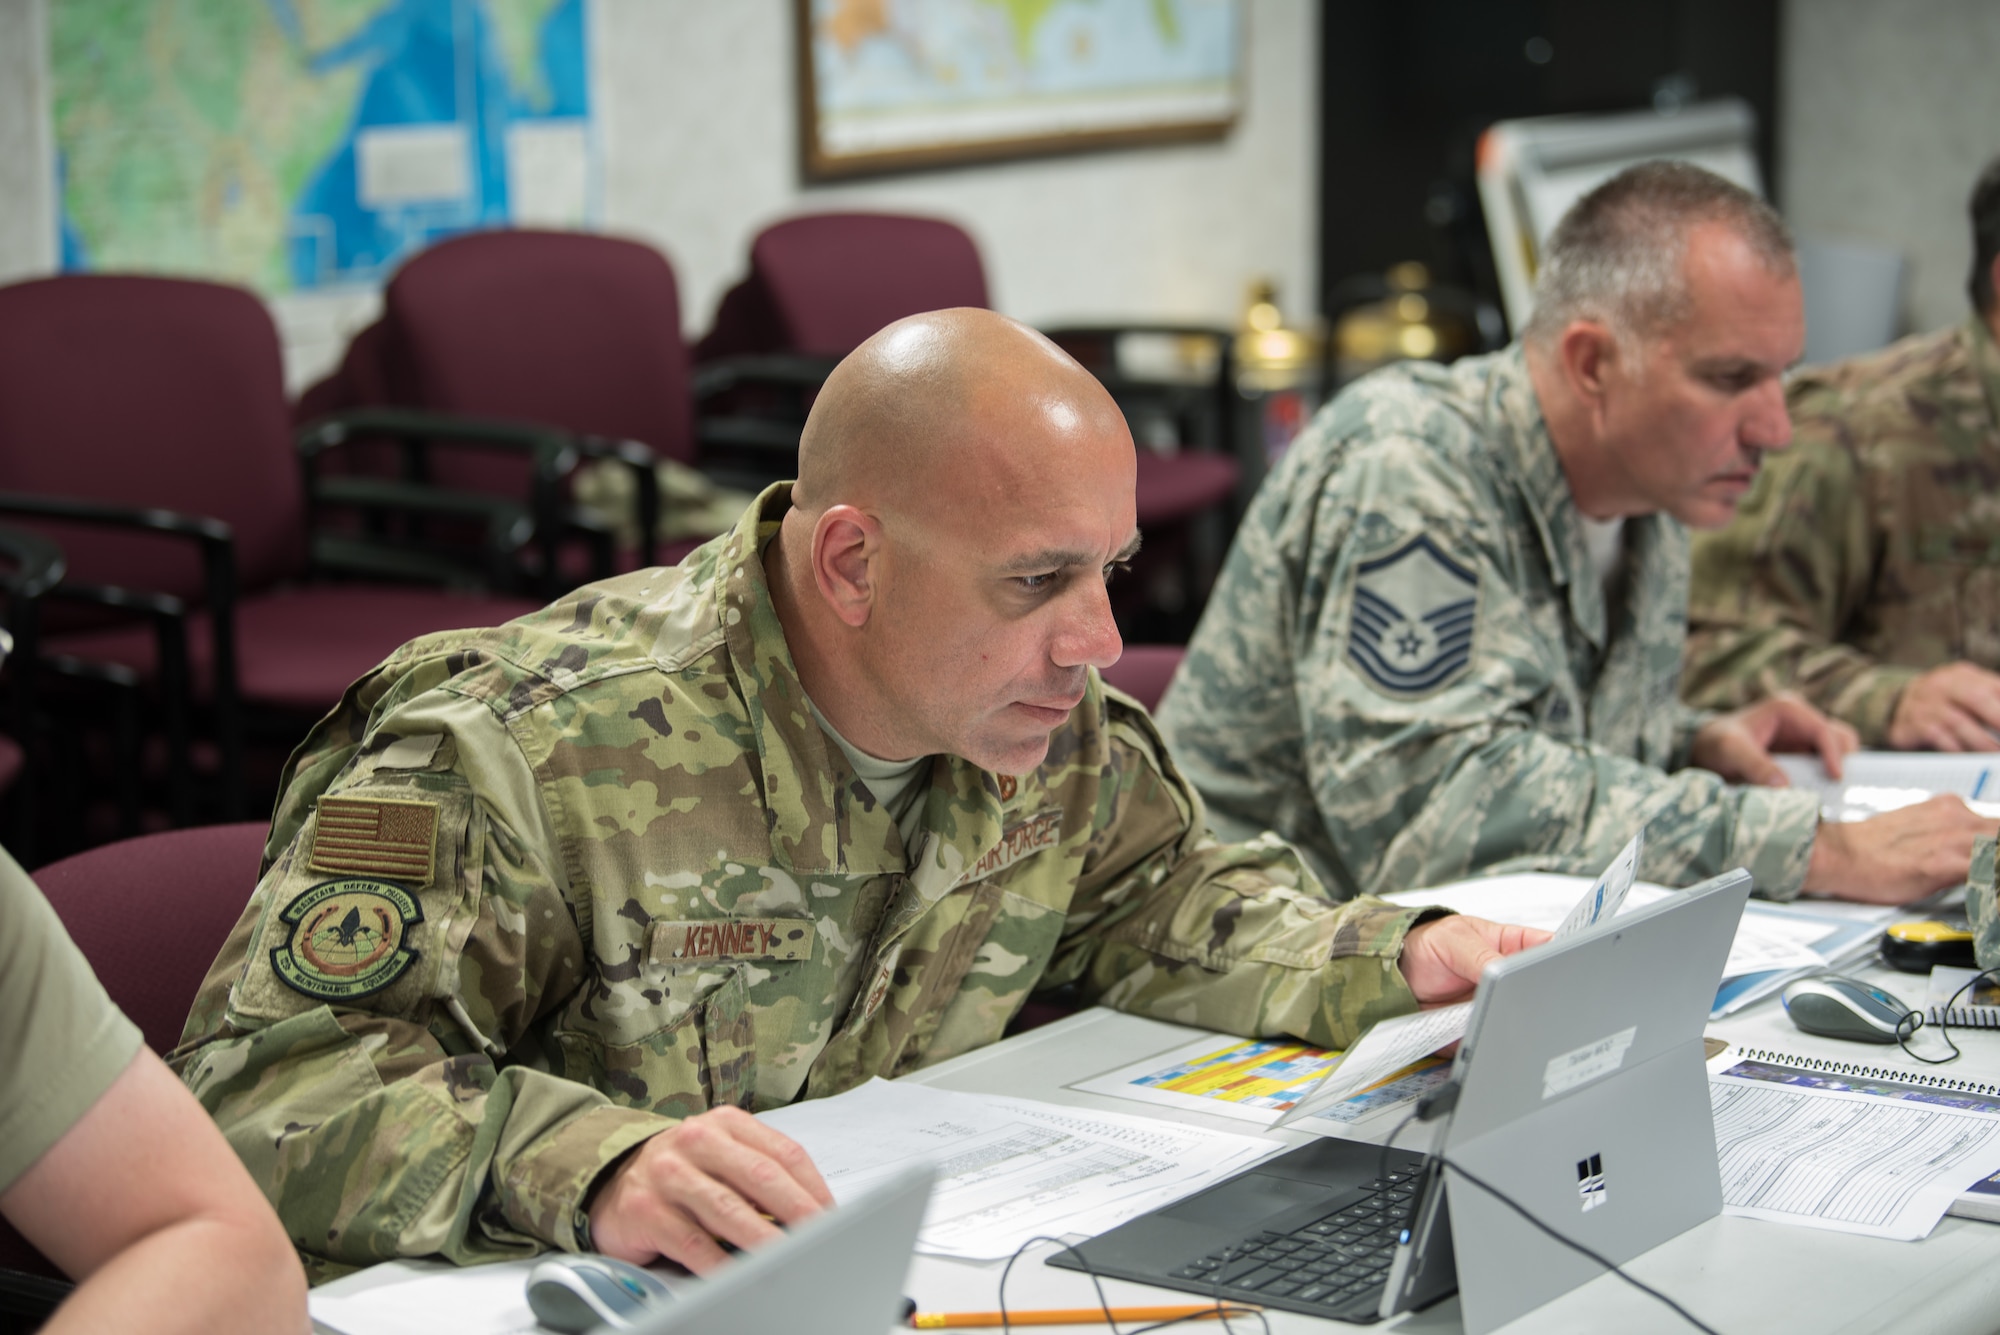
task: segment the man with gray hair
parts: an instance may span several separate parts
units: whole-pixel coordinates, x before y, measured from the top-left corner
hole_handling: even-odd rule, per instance
[[[1680,886],[1739,864],[1774,899],[1809,891],[1860,900],[1904,903],[1965,878],[1973,839],[1994,826],[1947,797],[1851,825],[1821,824],[1816,796],[1786,789],[1772,749],[1816,750],[1835,774],[1855,737],[1794,696],[1778,696],[1733,714],[1699,714],[1676,700],[1688,584],[1687,528],[1725,524],[1767,454],[1790,440],[1780,377],[1803,347],[1803,307],[1789,238],[1775,213],[1744,190],[1688,164],[1649,163],[1628,169],[1579,200],[1549,239],[1533,316],[1513,346],[1453,365],[1401,364],[1357,381],[1317,416],[1266,482],[1245,520],[1159,720],[1179,767],[1207,799],[1212,825],[1227,838],[1272,827],[1304,851],[1328,884],[1351,896],[1430,884],[1487,871],[1534,868],[1594,874],[1644,826],[1643,878]]]

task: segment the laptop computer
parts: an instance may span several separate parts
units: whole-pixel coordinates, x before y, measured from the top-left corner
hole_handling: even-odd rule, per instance
[[[1488,967],[1452,1071],[1436,1156],[1334,1138],[1320,1139],[1052,1257],[1048,1263],[1215,1297],[1350,1321],[1371,1321],[1430,1303],[1458,1288],[1467,1335],[1481,1335],[1601,1273],[1601,1267],[1533,1228],[1444,1161],[1492,1185],[1553,1229],[1620,1264],[1720,1212],[1721,1194],[1701,1035],[1752,881],[1739,870]]]
[[[712,1278],[690,1287],[636,1325],[639,1335],[741,1335],[745,1332],[811,1330],[817,1335],[879,1335],[902,1322],[904,1284],[935,1177],[934,1167],[920,1163],[852,1200],[789,1229],[784,1237],[740,1256]]]

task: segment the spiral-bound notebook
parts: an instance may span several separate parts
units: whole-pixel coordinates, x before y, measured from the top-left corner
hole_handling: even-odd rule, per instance
[[[1709,1068],[1726,1212],[1867,1235],[1910,1239],[1926,1236],[1943,1213],[2000,1212],[2000,1101],[2000,1085],[1942,1072],[1834,1061],[1771,1050],[1732,1048]],[[1798,1143],[1800,1151],[1773,1156],[1771,1149]]]

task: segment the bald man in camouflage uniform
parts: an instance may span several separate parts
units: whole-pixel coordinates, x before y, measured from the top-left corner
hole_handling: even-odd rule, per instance
[[[1800,373],[1787,391],[1798,444],[1761,478],[1732,525],[1695,540],[1684,692],[1694,704],[1727,709],[1790,688],[1853,726],[1866,746],[1925,750],[2000,751],[2000,457],[2000,309],[1993,283],[2000,264],[2000,159],[1985,171],[1972,197],[1975,255],[1970,289],[1976,310],[1964,324],[1902,341],[1880,352]]]
[[[1724,523],[1764,455],[1788,440],[1780,377],[1804,339],[1790,240],[1766,205],[1698,168],[1656,163],[1628,170],[1578,203],[1550,238],[1531,324],[1514,347],[1445,368],[1416,362],[1379,371],[1343,391],[1293,444],[1250,508],[1158,721],[1224,838],[1270,827],[1299,846],[1325,881],[1350,894],[1379,893],[1491,871],[1532,868],[1594,874],[1643,826],[1642,877],[1676,886],[1743,865],[1764,895],[1789,899],[1805,887],[1856,898],[1911,899],[1961,878],[1979,822],[1955,798],[1856,825],[1820,827],[1813,795],[1734,783],[1782,783],[1771,748],[1816,749],[1834,768],[1853,737],[1799,700],[1779,698],[1721,718],[1692,712],[1676,700],[1687,582],[1687,525]]]
[[[1469,992],[1482,964],[1534,935],[1365,901],[1335,907],[1281,843],[1217,844],[1141,708],[1101,684],[1093,670],[1118,656],[1103,578],[1135,548],[1132,441],[1102,387],[1039,336],[987,312],[947,312],[892,325],[834,372],[807,425],[798,487],[775,486],[726,534],[683,562],[589,587],[510,625],[415,640],[357,684],[293,759],[256,892],[203,988],[175,1062],[257,1176],[316,1273],[404,1254],[477,1262],[553,1246],[710,1267],[724,1261],[717,1240],[753,1246],[831,1200],[800,1147],[744,1114],[898,1075],[996,1040],[1032,989],[1078,982],[1088,997],[1174,1021],[1343,1046],[1373,1020]]]

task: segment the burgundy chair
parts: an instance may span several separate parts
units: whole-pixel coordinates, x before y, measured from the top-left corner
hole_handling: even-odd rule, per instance
[[[257,882],[268,825],[256,822],[178,830],[107,845],[41,868],[33,877],[116,1004],[140,1029],[149,1048],[163,1055],[176,1045],[201,982],[247,902]],[[0,1276],[0,1312],[11,1302],[45,1300],[49,1306],[67,1290],[60,1271],[4,1221],[0,1219],[0,1269],[40,1278],[43,1285]]]
[[[751,244],[750,273],[723,297],[713,330],[695,346],[698,374],[721,390],[733,368],[775,355],[828,361],[843,356],[884,326],[909,315],[952,306],[988,307],[988,291],[977,246],[964,230],[948,221],[912,216],[862,213],[829,213],[788,219],[764,229]],[[1214,451],[1189,448],[1168,456],[1143,448],[1139,451],[1136,495],[1139,524],[1153,545],[1141,559],[1154,570],[1186,555],[1189,522],[1232,501],[1240,474],[1229,443],[1228,361],[1224,354],[1216,382],[1194,393]],[[1217,331],[1148,326],[1104,326],[1051,334],[1106,384],[1130,414],[1133,396],[1159,390],[1176,401],[1189,397],[1182,386],[1144,387],[1122,380],[1115,371],[1114,340],[1124,332],[1194,333],[1214,337]],[[1191,584],[1205,586],[1213,571],[1191,569]]]
[[[150,277],[62,276],[0,288],[0,510],[57,539],[68,555],[69,576],[56,593],[126,614],[111,624],[59,626],[45,619],[44,653],[58,661],[114,664],[159,691],[170,733],[183,695],[212,719],[221,758],[224,815],[241,811],[242,716],[273,723],[288,747],[308,721],[332,708],[349,684],[409,638],[436,630],[499,623],[533,609],[537,602],[405,583],[308,580],[338,567],[438,576],[441,566],[399,566],[393,549],[374,550],[365,533],[313,529],[283,388],[277,334],[262,304],[246,291],[216,284]],[[503,548],[520,516],[430,487],[376,487],[376,501],[407,511],[486,516]]]
[[[750,274],[724,297],[713,330],[695,349],[697,363],[730,356],[787,353],[833,358],[842,357],[888,323],[918,312],[957,306],[988,307],[989,297],[980,256],[970,236],[951,222],[920,217],[862,213],[827,213],[790,219],[765,228],[751,243]]]
[[[1182,645],[1126,645],[1118,662],[1100,673],[1104,681],[1136,699],[1150,712],[1156,711],[1169,687],[1186,651]]]
[[[390,405],[453,417],[536,424],[572,433],[581,451],[625,462],[638,474],[638,530],[650,536],[659,506],[651,467],[654,456],[700,465],[688,356],[674,272],[660,252],[639,242],[579,233],[510,230],[467,234],[433,245],[404,264],[386,288],[382,317],[353,340],[338,372],[302,395],[296,413],[302,422],[359,407]],[[429,453],[430,475],[439,482],[491,492],[519,493],[527,482],[523,464],[434,447]],[[682,541],[654,554],[643,541],[636,562],[676,561],[696,544]]]

